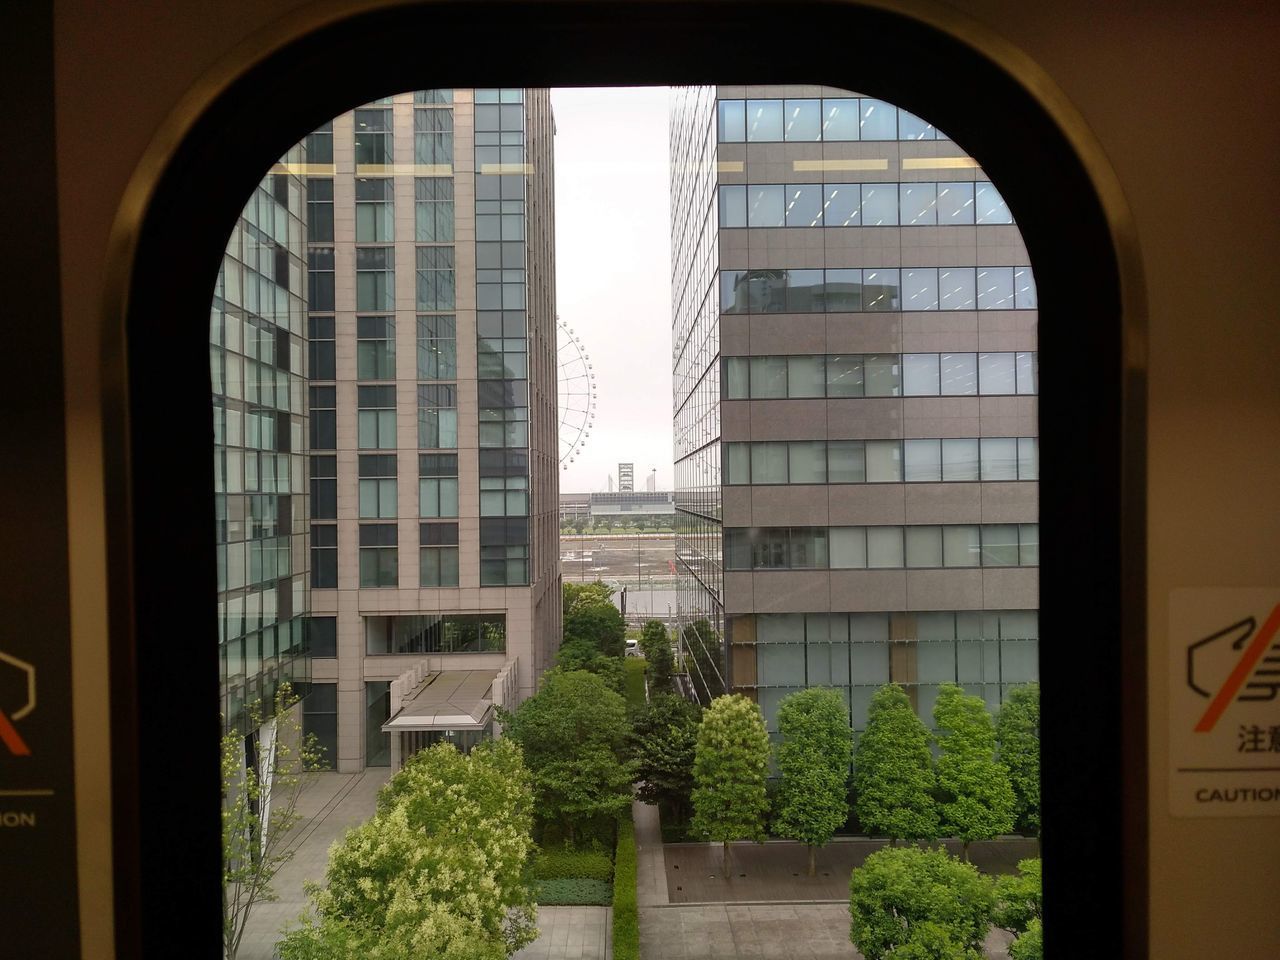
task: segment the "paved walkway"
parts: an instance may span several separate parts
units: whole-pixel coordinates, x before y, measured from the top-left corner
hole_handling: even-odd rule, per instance
[[[632,809],[637,850],[637,902],[639,907],[654,905],[667,905],[669,901],[667,873],[658,807],[635,800]]]
[[[538,940],[514,954],[512,960],[612,960],[611,940],[612,912],[611,907],[593,906],[539,906],[537,923],[540,933]]]
[[[294,828],[290,845],[295,851],[293,858],[280,869],[273,886],[280,900],[255,906],[242,941],[239,960],[272,960],[276,943],[285,927],[293,927],[307,906],[304,880],[323,881],[329,846],[350,828],[369,818],[375,810],[377,791],[390,776],[390,768],[370,768],[359,774],[320,773],[301,795],[298,810],[302,818]]]

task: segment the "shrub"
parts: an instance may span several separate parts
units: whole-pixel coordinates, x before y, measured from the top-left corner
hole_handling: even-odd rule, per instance
[[[1030,858],[1018,862],[1018,874],[998,877],[995,882],[996,905],[993,918],[996,925],[1014,933],[1022,933],[1028,930],[1030,924],[1042,917],[1042,895],[1041,862],[1040,858]]]
[[[921,957],[980,959],[983,942],[990,926],[994,899],[993,884],[973,867],[940,849],[924,850],[910,847],[884,849],[870,855],[862,866],[853,871],[850,883],[851,940],[867,960],[897,960],[900,956]]]
[[[659,693],[640,709],[632,714],[632,730],[629,740],[630,755],[635,765],[637,784],[636,795],[642,802],[659,805],[663,811],[664,829],[673,818],[683,823],[688,817],[693,781],[695,750],[702,710],[699,705],[675,694]]]
[[[1011,960],[1043,960],[1042,920],[1034,919],[1030,923],[1025,933],[1020,936],[1010,945],[1009,953]]]
[[[539,905],[610,905],[614,887],[610,882],[587,878],[556,878],[537,881],[536,889],[536,900]]]
[[[533,863],[533,876],[539,880],[587,879],[611,883],[613,876],[613,865],[609,856],[601,851],[572,849],[557,845],[544,848]]]
[[[613,897],[612,957],[616,960],[639,960],[639,944],[637,894],[637,858],[633,823],[629,812],[619,820],[618,841],[616,850]]]

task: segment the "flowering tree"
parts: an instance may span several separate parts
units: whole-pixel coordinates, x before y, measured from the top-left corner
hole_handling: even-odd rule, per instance
[[[746,839],[764,841],[764,825],[768,804],[765,782],[770,746],[760,707],[740,694],[717,697],[704,713],[695,747],[692,834],[723,843],[723,863],[726,876],[729,872],[730,841]]]

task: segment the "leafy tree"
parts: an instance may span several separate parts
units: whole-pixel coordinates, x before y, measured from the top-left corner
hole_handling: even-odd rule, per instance
[[[741,694],[733,694],[715,699],[703,715],[695,747],[692,833],[709,840],[723,842],[723,869],[729,874],[730,841],[745,839],[763,841],[765,835],[764,824],[768,806],[765,780],[770,750],[770,743],[759,707]]]
[[[632,719],[632,731],[629,742],[629,753],[633,760],[637,785],[636,794],[641,801],[664,806],[678,823],[688,819],[690,799],[694,785],[693,772],[698,731],[703,712],[700,706],[677,695],[667,693],[654,696]]]
[[[591,641],[579,638],[573,638],[561,645],[556,657],[556,664],[563,672],[584,671],[598,675],[616,692],[623,693],[624,667],[621,657],[602,655]]]
[[[625,652],[625,625],[621,613],[612,603],[612,589],[600,581],[585,584],[563,583],[563,633],[566,641],[580,640],[589,642],[603,655],[621,657]]]
[[[894,845],[898,839],[933,839],[938,835],[939,815],[933,795],[936,785],[928,731],[915,712],[906,693],[898,684],[890,683],[877,690],[870,702],[867,727],[858,740],[855,761],[855,807],[860,823],[870,833],[887,835]]]
[[[647,620],[644,625],[639,642],[639,647],[647,662],[650,676],[650,685],[656,690],[671,690],[674,671],[674,658],[670,639],[665,625],[657,620]]]
[[[446,742],[417,753],[383,790],[374,817],[350,831],[330,849],[325,887],[309,886],[314,914],[277,947],[283,960],[308,960],[344,956],[399,960],[426,956],[498,958],[508,956],[536,938],[536,909],[525,871],[534,846],[531,835],[533,800],[530,778],[516,744],[503,740],[481,744],[465,756]]]
[[[1018,862],[1018,874],[999,876],[995,882],[996,905],[993,918],[996,925],[1011,932],[1020,934],[1027,931],[1032,922],[1040,920],[1043,915],[1041,859],[1029,858]]]
[[[941,754],[937,764],[943,830],[963,840],[965,861],[971,841],[988,839],[1013,829],[1015,799],[1006,768],[995,760],[995,727],[982,699],[965,693],[956,684],[942,684],[933,712]]]
[[[226,960],[235,960],[251,913],[259,903],[278,900],[271,883],[281,867],[291,859],[294,851],[286,847],[286,837],[299,820],[298,801],[309,774],[322,766],[322,751],[313,735],[303,736],[298,698],[286,682],[276,690],[271,717],[264,717],[258,701],[248,708],[248,726],[255,731],[254,751],[246,756],[244,739],[238,731],[226,734],[221,741],[223,921],[223,949]]]
[[[816,875],[816,849],[826,844],[848,817],[848,797],[847,784],[852,752],[852,737],[846,704],[840,694],[829,688],[814,687],[788,695],[780,703],[777,716],[782,741],[778,751],[778,764],[781,780],[775,803],[775,828],[781,836],[806,843],[809,849],[808,876]]]
[[[1026,931],[1015,939],[1009,949],[1010,960],[1043,960],[1042,920],[1038,918],[1031,921]]]
[[[922,850],[916,847],[885,848],[870,855],[862,866],[853,870],[850,883],[851,941],[867,960],[941,958],[948,960],[981,960],[983,942],[990,926],[993,901],[992,883],[972,866],[938,849]]]
[[[525,761],[531,772],[540,810],[547,819],[560,821],[571,843],[575,837],[575,824],[579,819],[622,812],[631,802],[631,767],[623,758],[628,728],[624,699],[599,676],[583,671],[562,672],[554,669],[545,675],[543,689],[520,705],[514,714],[502,713],[504,733],[523,747]]]
[[[1040,753],[1039,730],[1040,695],[1039,685],[1034,683],[1012,688],[1002,706],[996,719],[996,732],[999,745],[999,760],[1008,770],[1015,797],[1015,818],[1020,827],[1038,836],[1040,828]]]

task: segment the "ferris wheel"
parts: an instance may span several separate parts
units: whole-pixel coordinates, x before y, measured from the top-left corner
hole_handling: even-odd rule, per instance
[[[559,420],[559,452],[562,469],[566,469],[580,453],[592,429],[597,403],[595,376],[590,359],[579,336],[557,317],[558,339],[558,398]]]

